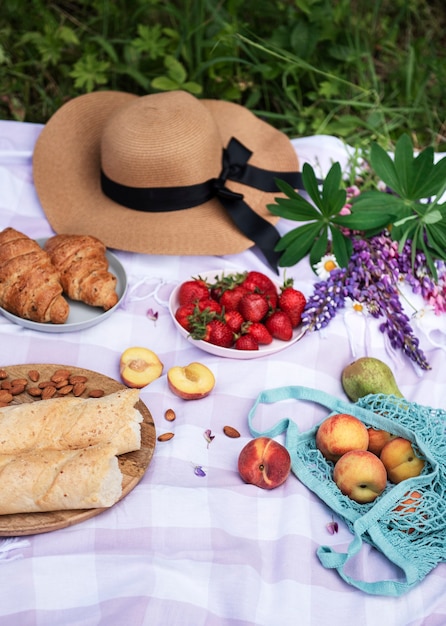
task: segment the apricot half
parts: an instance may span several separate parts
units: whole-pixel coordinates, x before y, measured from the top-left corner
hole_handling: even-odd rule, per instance
[[[132,347],[125,350],[120,357],[120,374],[123,381],[127,386],[134,388],[141,388],[146,386],[161,376],[163,369],[163,364],[154,352],[144,347]]]
[[[175,366],[169,369],[167,373],[167,377],[169,389],[176,395],[185,400],[196,400],[206,397],[211,392],[215,385],[215,378],[211,370],[203,364],[198,362],[193,362],[185,366]]]

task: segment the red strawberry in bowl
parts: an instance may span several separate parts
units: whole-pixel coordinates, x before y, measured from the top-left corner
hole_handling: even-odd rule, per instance
[[[281,289],[281,292],[278,298],[278,307],[289,315],[293,328],[297,327],[300,323],[302,314],[306,304],[306,299],[303,293],[293,287],[294,282],[293,279],[287,279]]]
[[[234,310],[238,310],[239,305],[241,300],[245,294],[250,293],[242,286],[235,286],[234,288],[228,289],[222,293],[218,301],[222,308],[223,308],[227,311]]]
[[[271,334],[273,338],[283,341],[289,341],[293,335],[293,327],[290,318],[286,312],[280,310],[276,310],[266,319],[265,324],[266,327]]]
[[[245,279],[241,284],[248,290],[254,292],[258,292],[263,293],[269,295],[273,295],[277,294],[277,287],[269,277],[262,273],[257,271],[249,271],[247,274]]]
[[[255,338],[251,335],[247,334],[246,335],[242,335],[238,337],[235,343],[235,348],[239,350],[259,350],[259,344]]]
[[[181,284],[179,289],[178,296],[179,304],[182,305],[195,302],[202,299],[211,297],[208,286],[204,280],[200,279],[192,279]]]
[[[272,336],[264,324],[260,322],[247,322],[242,327],[242,331],[254,337],[258,343],[258,344],[267,345],[271,344],[273,340]]]
[[[191,337],[205,341],[221,347],[228,348],[234,344],[234,333],[224,321],[217,319],[212,319],[203,325],[199,323],[192,326]]]
[[[240,301],[238,309],[245,321],[258,322],[264,319],[269,310],[269,304],[265,295],[258,293],[249,293],[244,295]]]

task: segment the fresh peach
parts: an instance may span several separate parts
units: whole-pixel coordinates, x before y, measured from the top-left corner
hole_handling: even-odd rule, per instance
[[[163,364],[154,352],[144,347],[132,347],[125,350],[120,357],[120,374],[123,381],[127,386],[134,388],[142,388],[161,376],[163,369]]]
[[[239,474],[246,483],[252,484],[264,489],[272,489],[284,483],[290,473],[291,467],[291,460],[289,452],[283,445],[271,438],[262,436],[249,441],[240,452],[238,463]]]
[[[363,450],[367,450],[369,442],[369,437],[367,428],[360,420],[349,414],[340,413],[331,416],[322,422],[317,431],[316,436],[316,446],[328,460],[335,462],[344,454],[348,451],[358,449]]]
[[[398,483],[408,478],[418,476],[424,468],[425,462],[415,454],[414,450],[410,441],[402,437],[396,437],[385,444],[380,454],[380,458],[386,468],[388,476],[391,482]]]
[[[366,450],[351,450],[343,455],[337,462],[334,468],[333,479],[342,493],[355,501],[359,503],[366,503],[374,501],[385,489],[387,482],[387,472],[381,460],[374,454]]]
[[[369,440],[368,450],[378,456],[380,455],[382,449],[387,442],[396,437],[396,436],[386,431],[381,429],[376,429],[372,427],[368,428]]]
[[[175,366],[169,369],[167,373],[167,378],[169,389],[176,395],[185,400],[195,400],[203,398],[210,394],[215,385],[215,377],[211,370],[203,364],[198,362],[193,362],[185,366]]]
[[[421,501],[421,494],[417,491],[407,492],[404,497],[408,497],[400,504],[394,510],[399,512],[403,515],[416,512],[417,508]],[[414,532],[414,528],[410,528],[406,531],[410,534]]]

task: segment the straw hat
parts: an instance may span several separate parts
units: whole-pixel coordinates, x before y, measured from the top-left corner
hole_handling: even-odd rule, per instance
[[[239,253],[257,243],[266,255],[274,245],[273,238],[278,236],[273,224],[278,220],[265,207],[279,195],[273,178],[287,178],[293,183],[298,170],[297,156],[288,138],[242,106],[222,101],[200,100],[185,92],[178,91],[140,96],[122,92],[104,91],[79,96],[61,107],[45,125],[36,143],[33,159],[33,174],[38,197],[49,222],[56,233],[94,235],[111,248],[141,253],[185,255],[219,255]]]

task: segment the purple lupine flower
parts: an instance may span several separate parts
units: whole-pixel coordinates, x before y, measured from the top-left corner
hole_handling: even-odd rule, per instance
[[[313,295],[308,298],[306,305],[302,314],[302,321],[303,329],[308,330],[319,330],[327,326],[331,319],[335,317],[338,309],[344,307],[344,283],[347,273],[347,269],[336,269],[331,271],[328,279],[315,283]]]
[[[308,330],[318,330],[327,326],[339,309],[344,307],[344,300],[348,298],[364,304],[371,315],[376,318],[384,317],[385,321],[380,326],[380,330],[388,335],[391,345],[396,349],[400,349],[423,369],[431,369],[410,324],[410,320],[404,312],[400,300],[399,283],[411,271],[404,256],[402,260],[398,252],[398,244],[385,234],[380,234],[369,239],[353,238],[353,253],[347,268],[333,270],[326,280],[316,283],[313,294],[308,300],[302,316],[303,327]],[[423,289],[432,294],[431,285],[426,283]]]

